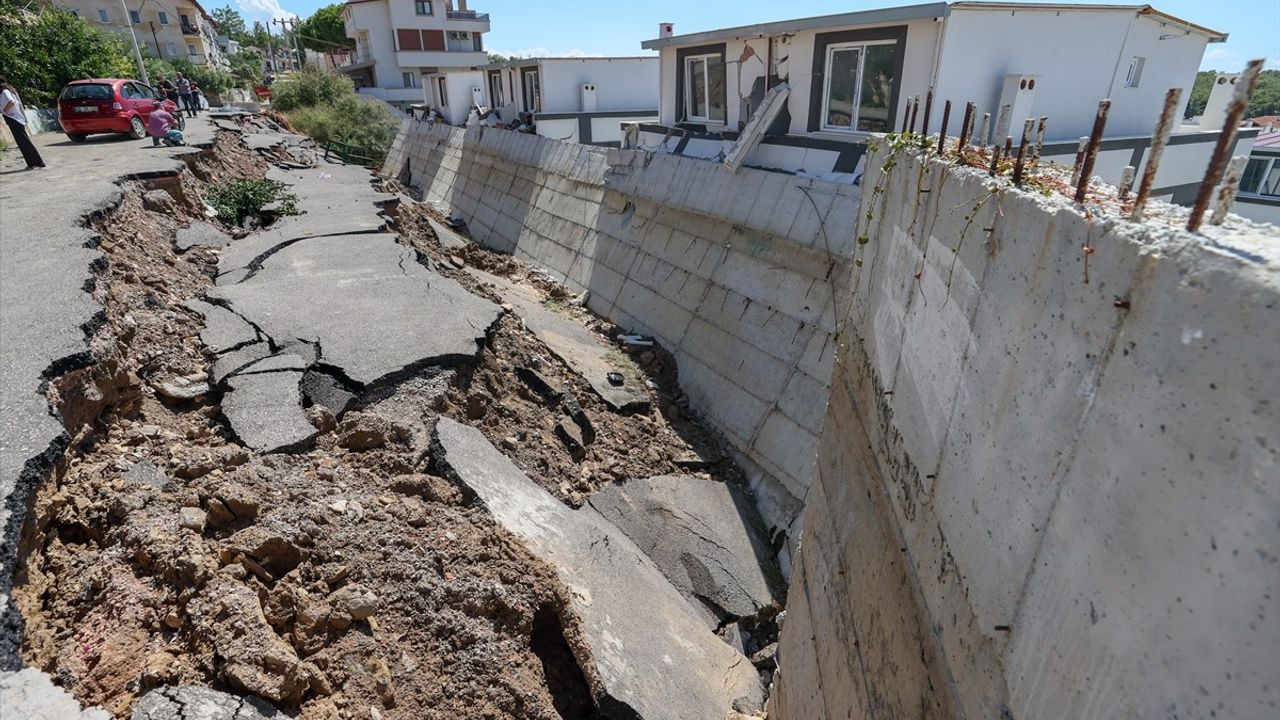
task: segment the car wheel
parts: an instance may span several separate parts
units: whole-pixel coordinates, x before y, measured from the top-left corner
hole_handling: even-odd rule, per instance
[[[84,142],[87,136],[88,135],[82,134],[72,133],[68,133],[67,136],[70,141],[75,142]]]
[[[134,115],[130,120],[130,129],[129,134],[132,139],[142,139],[146,134],[146,128],[140,116]]]

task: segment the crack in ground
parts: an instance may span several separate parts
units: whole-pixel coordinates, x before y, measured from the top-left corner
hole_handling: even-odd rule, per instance
[[[306,240],[353,235],[378,234],[386,232],[385,222],[381,227],[370,230],[363,230],[317,234],[283,241],[251,259],[246,265],[218,273],[215,281],[233,272],[242,270],[246,271],[246,275],[233,284],[240,284],[254,277],[270,257],[293,245]]]

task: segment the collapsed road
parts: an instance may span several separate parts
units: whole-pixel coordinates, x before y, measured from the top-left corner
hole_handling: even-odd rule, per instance
[[[0,678],[0,700],[31,708],[59,692],[105,716],[153,720],[183,717],[238,718],[693,718],[751,717],[761,711],[772,673],[783,586],[739,471],[687,405],[673,358],[660,347],[618,341],[626,332],[595,317],[536,269],[469,243],[403,188],[357,167],[325,162],[309,142],[259,115],[214,115],[216,139],[152,172],[121,179],[116,193],[81,220],[103,257],[77,301],[98,317],[75,341],[91,349],[76,368],[50,370],[27,390],[49,407],[65,440],[52,446],[22,502],[20,547],[10,548],[22,672]],[[203,200],[209,189],[236,177],[276,180],[297,196],[298,216],[263,210],[241,228],[211,218]]]

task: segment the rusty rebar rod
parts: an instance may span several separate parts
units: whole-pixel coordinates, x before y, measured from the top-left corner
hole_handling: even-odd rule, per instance
[[[1131,191],[1133,182],[1136,174],[1136,166],[1128,165],[1123,168],[1118,190],[1118,198],[1121,200],[1127,200]]]
[[[1248,156],[1234,156],[1228,165],[1225,178],[1219,189],[1217,204],[1210,219],[1210,225],[1221,225],[1225,220],[1234,203],[1236,194]]]
[[[921,133],[927,137],[929,133],[933,96],[933,89],[931,88],[926,92],[926,97],[921,129]]]
[[[1238,78],[1232,98],[1228,105],[1225,123],[1221,131],[1204,178],[1199,189],[1187,223],[1187,229],[1193,232],[1198,231],[1213,193],[1223,176],[1225,163],[1234,143],[1240,122],[1256,87],[1258,76],[1264,61],[1259,58],[1248,62],[1245,69]]]
[[[1099,102],[1095,121],[1081,167],[1081,175],[1076,185],[1075,202],[1082,204],[1085,200],[1089,184],[1096,160],[1098,151],[1109,113],[1111,102],[1108,98]]]
[[[908,130],[908,124],[912,102],[912,98],[908,97],[905,103],[903,113],[901,130],[900,133],[905,134]]]
[[[1047,116],[1041,116],[1038,121],[1038,127],[1035,142],[1034,149],[1031,160],[1032,164],[1038,164],[1040,160],[1045,137],[1048,118]]]
[[[976,106],[973,102],[968,102],[966,106],[966,110],[962,125],[961,132],[958,140],[957,155],[962,160],[967,149],[973,128],[974,118]]]
[[[1001,137],[1007,136],[1009,127],[1012,106],[1007,104],[1001,106],[994,130],[994,135],[992,139],[992,144],[998,144]]]
[[[985,149],[989,143],[991,114],[989,113],[984,113],[978,140],[978,147],[981,149]]]
[[[1000,157],[1000,150],[999,146],[993,144],[991,148],[991,155],[989,169],[989,176],[996,176],[998,169],[998,165]]]
[[[946,137],[951,109],[951,101],[947,100],[944,104],[943,114],[941,123],[937,151],[937,153],[940,157],[945,151]]]
[[[1130,215],[1130,221],[1138,222],[1142,220],[1144,209],[1154,185],[1162,155],[1173,128],[1174,116],[1182,94],[1182,88],[1171,88],[1166,92],[1164,106],[1153,135],[1152,142],[1133,208]]]
[[[1032,140],[1032,131],[1035,124],[1035,119],[1028,118],[1024,122],[1024,126],[1013,170],[1013,181],[1016,185],[1021,186],[1024,178],[1025,163],[1027,158],[1027,153]]]
[[[1078,181],[1086,147],[1087,147],[1089,139],[1086,135],[1079,138],[1075,157],[1072,168],[1071,183],[1074,188]]]
[[[919,109],[919,97],[912,98],[912,106],[910,118],[909,132],[913,134],[915,133],[916,122]]]

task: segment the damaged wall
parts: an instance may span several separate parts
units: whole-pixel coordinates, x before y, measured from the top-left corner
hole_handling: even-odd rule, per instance
[[[826,400],[834,343],[834,278],[845,276],[860,192],[854,187],[749,169],[732,174],[719,165],[691,159],[633,151],[608,151],[500,130],[450,128],[409,121],[402,130],[383,168],[388,175],[404,175],[445,211],[466,218],[473,239],[541,266],[576,292],[587,290],[591,309],[626,328],[654,336],[677,357],[681,383],[696,410],[726,437],[748,472],[764,519],[777,531],[791,531],[811,474]]]
[[[1139,225],[1081,213],[1065,200],[999,189],[984,174],[899,154],[896,167],[882,174],[888,148],[882,146],[869,160],[863,212],[870,212],[843,307],[832,391],[791,583],[772,710],[782,720],[817,718],[1271,717],[1280,701],[1277,673],[1280,491],[1280,357],[1280,256],[1273,238],[1247,226],[1209,227],[1207,237],[1172,229],[1159,220]]]

